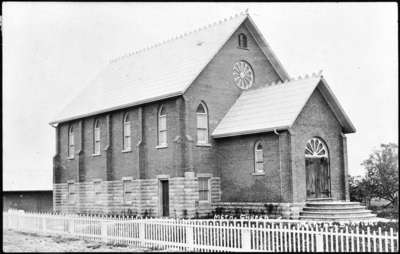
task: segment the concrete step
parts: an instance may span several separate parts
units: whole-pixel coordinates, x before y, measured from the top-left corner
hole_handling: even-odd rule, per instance
[[[364,220],[368,220],[376,218],[376,215],[374,214],[367,214],[363,215],[349,215],[337,217],[332,216],[318,215],[320,216],[314,215],[301,215],[300,218],[302,220],[307,220],[326,221],[345,221]]]
[[[371,213],[371,211],[367,210],[361,210],[359,211],[347,211],[343,212],[327,211],[322,212],[318,211],[306,211],[300,212],[300,216],[317,216],[334,217],[338,217],[359,216],[370,215]]]
[[[330,201],[334,201],[334,199],[332,198],[313,198],[311,199],[307,199],[306,203],[307,202],[319,202]]]
[[[350,202],[335,200],[324,200],[312,201],[308,200],[305,205],[303,209],[300,213],[300,219],[308,220],[329,221],[349,221],[366,220],[376,218],[376,215],[369,210],[368,210],[358,202]]]
[[[348,211],[352,211],[365,210],[367,209],[363,206],[348,206],[350,207],[345,206],[341,206],[325,207],[324,206],[320,207],[316,206],[312,207],[307,207],[307,206],[302,209],[305,211],[322,211],[320,212],[327,211],[335,211],[339,212],[344,211],[342,212]]]
[[[323,207],[327,208],[342,207],[359,207],[361,206],[359,202],[351,202],[337,201],[334,201],[330,202],[308,202],[304,205],[307,207]]]

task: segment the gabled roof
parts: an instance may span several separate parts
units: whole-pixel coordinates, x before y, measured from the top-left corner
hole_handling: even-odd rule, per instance
[[[319,90],[341,125],[345,133],[351,133],[355,132],[355,128],[335,97],[324,78],[319,75],[314,74],[310,77],[288,81],[284,83],[274,84],[260,88],[243,92],[225,116],[220,122],[212,134],[213,138],[217,138],[273,131],[276,130],[288,129],[292,126],[299,115],[315,89]]]
[[[246,12],[232,17],[201,28],[155,45],[119,58],[113,61],[76,97],[57,116],[50,124],[54,124],[114,110],[177,96],[182,95],[243,22],[255,38],[260,47],[283,80],[289,77]]]

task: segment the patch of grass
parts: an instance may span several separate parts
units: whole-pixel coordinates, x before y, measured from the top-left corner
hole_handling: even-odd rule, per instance
[[[40,236],[36,233],[24,232],[17,232],[20,233],[22,235],[33,236],[37,237]]]
[[[56,236],[52,236],[53,241],[57,243],[64,243],[72,241],[78,241],[81,239],[73,237],[68,237],[57,235]]]
[[[95,249],[97,249],[101,247],[102,245],[99,243],[92,243],[88,245],[87,244],[86,248]]]
[[[121,248],[129,247],[129,245],[122,243],[107,243],[106,246],[113,247],[123,247]]]

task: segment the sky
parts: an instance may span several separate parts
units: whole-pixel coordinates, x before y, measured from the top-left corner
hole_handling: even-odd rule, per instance
[[[294,77],[322,70],[325,78],[344,109],[357,129],[357,133],[347,135],[349,173],[356,176],[363,173],[361,162],[382,143],[398,141],[398,94],[397,3],[142,3],[8,2],[2,2],[3,12],[2,26],[3,48],[3,189],[50,189],[52,181],[52,158],[55,153],[55,129],[48,124],[62,109],[81,90],[114,58],[205,25],[231,16],[247,9],[261,32],[290,76]]]

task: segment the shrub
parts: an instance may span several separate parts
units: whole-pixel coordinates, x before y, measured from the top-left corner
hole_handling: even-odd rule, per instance
[[[273,206],[275,205],[269,204],[264,204],[265,209],[266,207],[267,213],[268,215],[272,215],[275,207]]]
[[[224,211],[224,208],[222,207],[216,207],[215,212],[217,215],[222,215]]]
[[[183,209],[183,218],[185,218],[186,219],[188,215],[188,213],[187,209]]]
[[[399,218],[399,214],[398,210],[392,209],[385,209],[387,210],[378,211],[377,216],[383,218],[393,219],[397,219]]]

